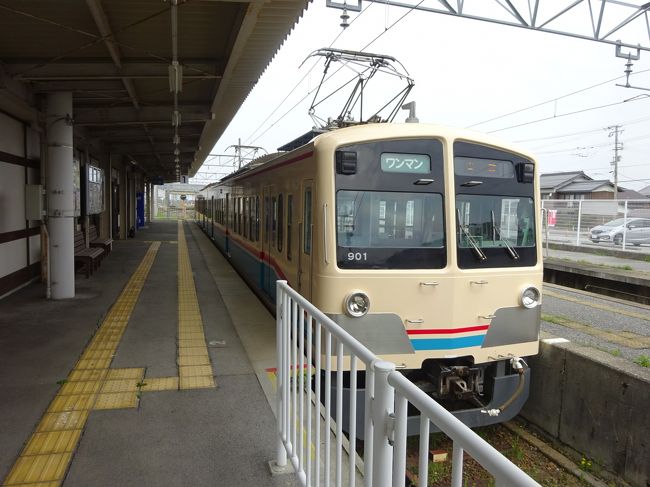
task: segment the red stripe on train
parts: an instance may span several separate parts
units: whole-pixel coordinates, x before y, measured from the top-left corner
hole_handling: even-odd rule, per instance
[[[449,334],[470,332],[477,331],[483,331],[488,329],[490,325],[482,325],[478,326],[466,327],[461,328],[445,329],[410,329],[406,331],[410,335],[437,334]]]

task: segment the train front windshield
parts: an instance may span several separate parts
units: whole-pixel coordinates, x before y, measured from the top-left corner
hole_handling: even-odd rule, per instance
[[[462,268],[481,268],[531,266],[536,264],[535,214],[534,205],[533,163],[514,154],[475,144],[456,142],[454,146],[454,172],[456,191],[456,232],[458,252],[458,265]]]
[[[383,248],[444,247],[444,234],[442,208],[442,196],[437,194],[410,193],[372,191],[352,191],[342,190],[337,193],[337,239],[340,245],[347,247]]]
[[[337,151],[336,186],[336,219],[337,263],[340,268],[353,269],[397,269],[442,268],[446,266],[446,242],[444,218],[444,188],[442,143],[435,139],[419,140],[386,140],[343,147]]]

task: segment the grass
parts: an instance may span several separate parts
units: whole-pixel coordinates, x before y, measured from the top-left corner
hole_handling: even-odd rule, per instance
[[[511,449],[507,452],[508,456],[518,461],[523,461],[524,453],[519,443],[520,437],[515,435],[511,443]]]
[[[583,456],[579,465],[580,469],[586,472],[590,472],[592,470],[593,466],[593,462],[589,459],[587,457]]]
[[[623,265],[621,266],[611,266],[611,267],[619,269],[626,270],[630,271],[633,270],[633,267],[629,265]]]
[[[617,348],[615,349],[609,350],[609,353],[614,356],[616,357],[620,357],[621,355],[621,350]]]
[[[650,357],[646,355],[640,355],[634,359],[634,363],[643,367],[650,367]]]
[[[575,261],[579,264],[593,266],[610,268],[629,271],[633,271],[634,269],[631,265],[610,265],[599,263],[592,262],[588,260],[582,259]],[[573,261],[573,259],[565,258],[561,258],[560,260],[571,262]],[[650,257],[646,257],[645,260],[650,262]]]

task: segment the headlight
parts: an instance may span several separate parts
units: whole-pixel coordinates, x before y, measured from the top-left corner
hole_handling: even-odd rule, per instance
[[[354,291],[347,296],[344,300],[344,308],[346,313],[352,317],[359,317],[364,316],[368,312],[370,305],[370,301],[368,297],[364,292],[360,291]]]
[[[522,292],[521,297],[521,305],[529,309],[536,307],[540,301],[540,293],[538,289],[534,287],[528,287]]]

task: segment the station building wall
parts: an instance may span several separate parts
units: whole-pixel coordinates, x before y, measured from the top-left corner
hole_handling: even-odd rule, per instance
[[[0,297],[37,277],[40,273],[41,248],[40,233],[40,222],[25,220],[25,184],[37,184],[40,180],[40,135],[27,124],[0,112]]]

